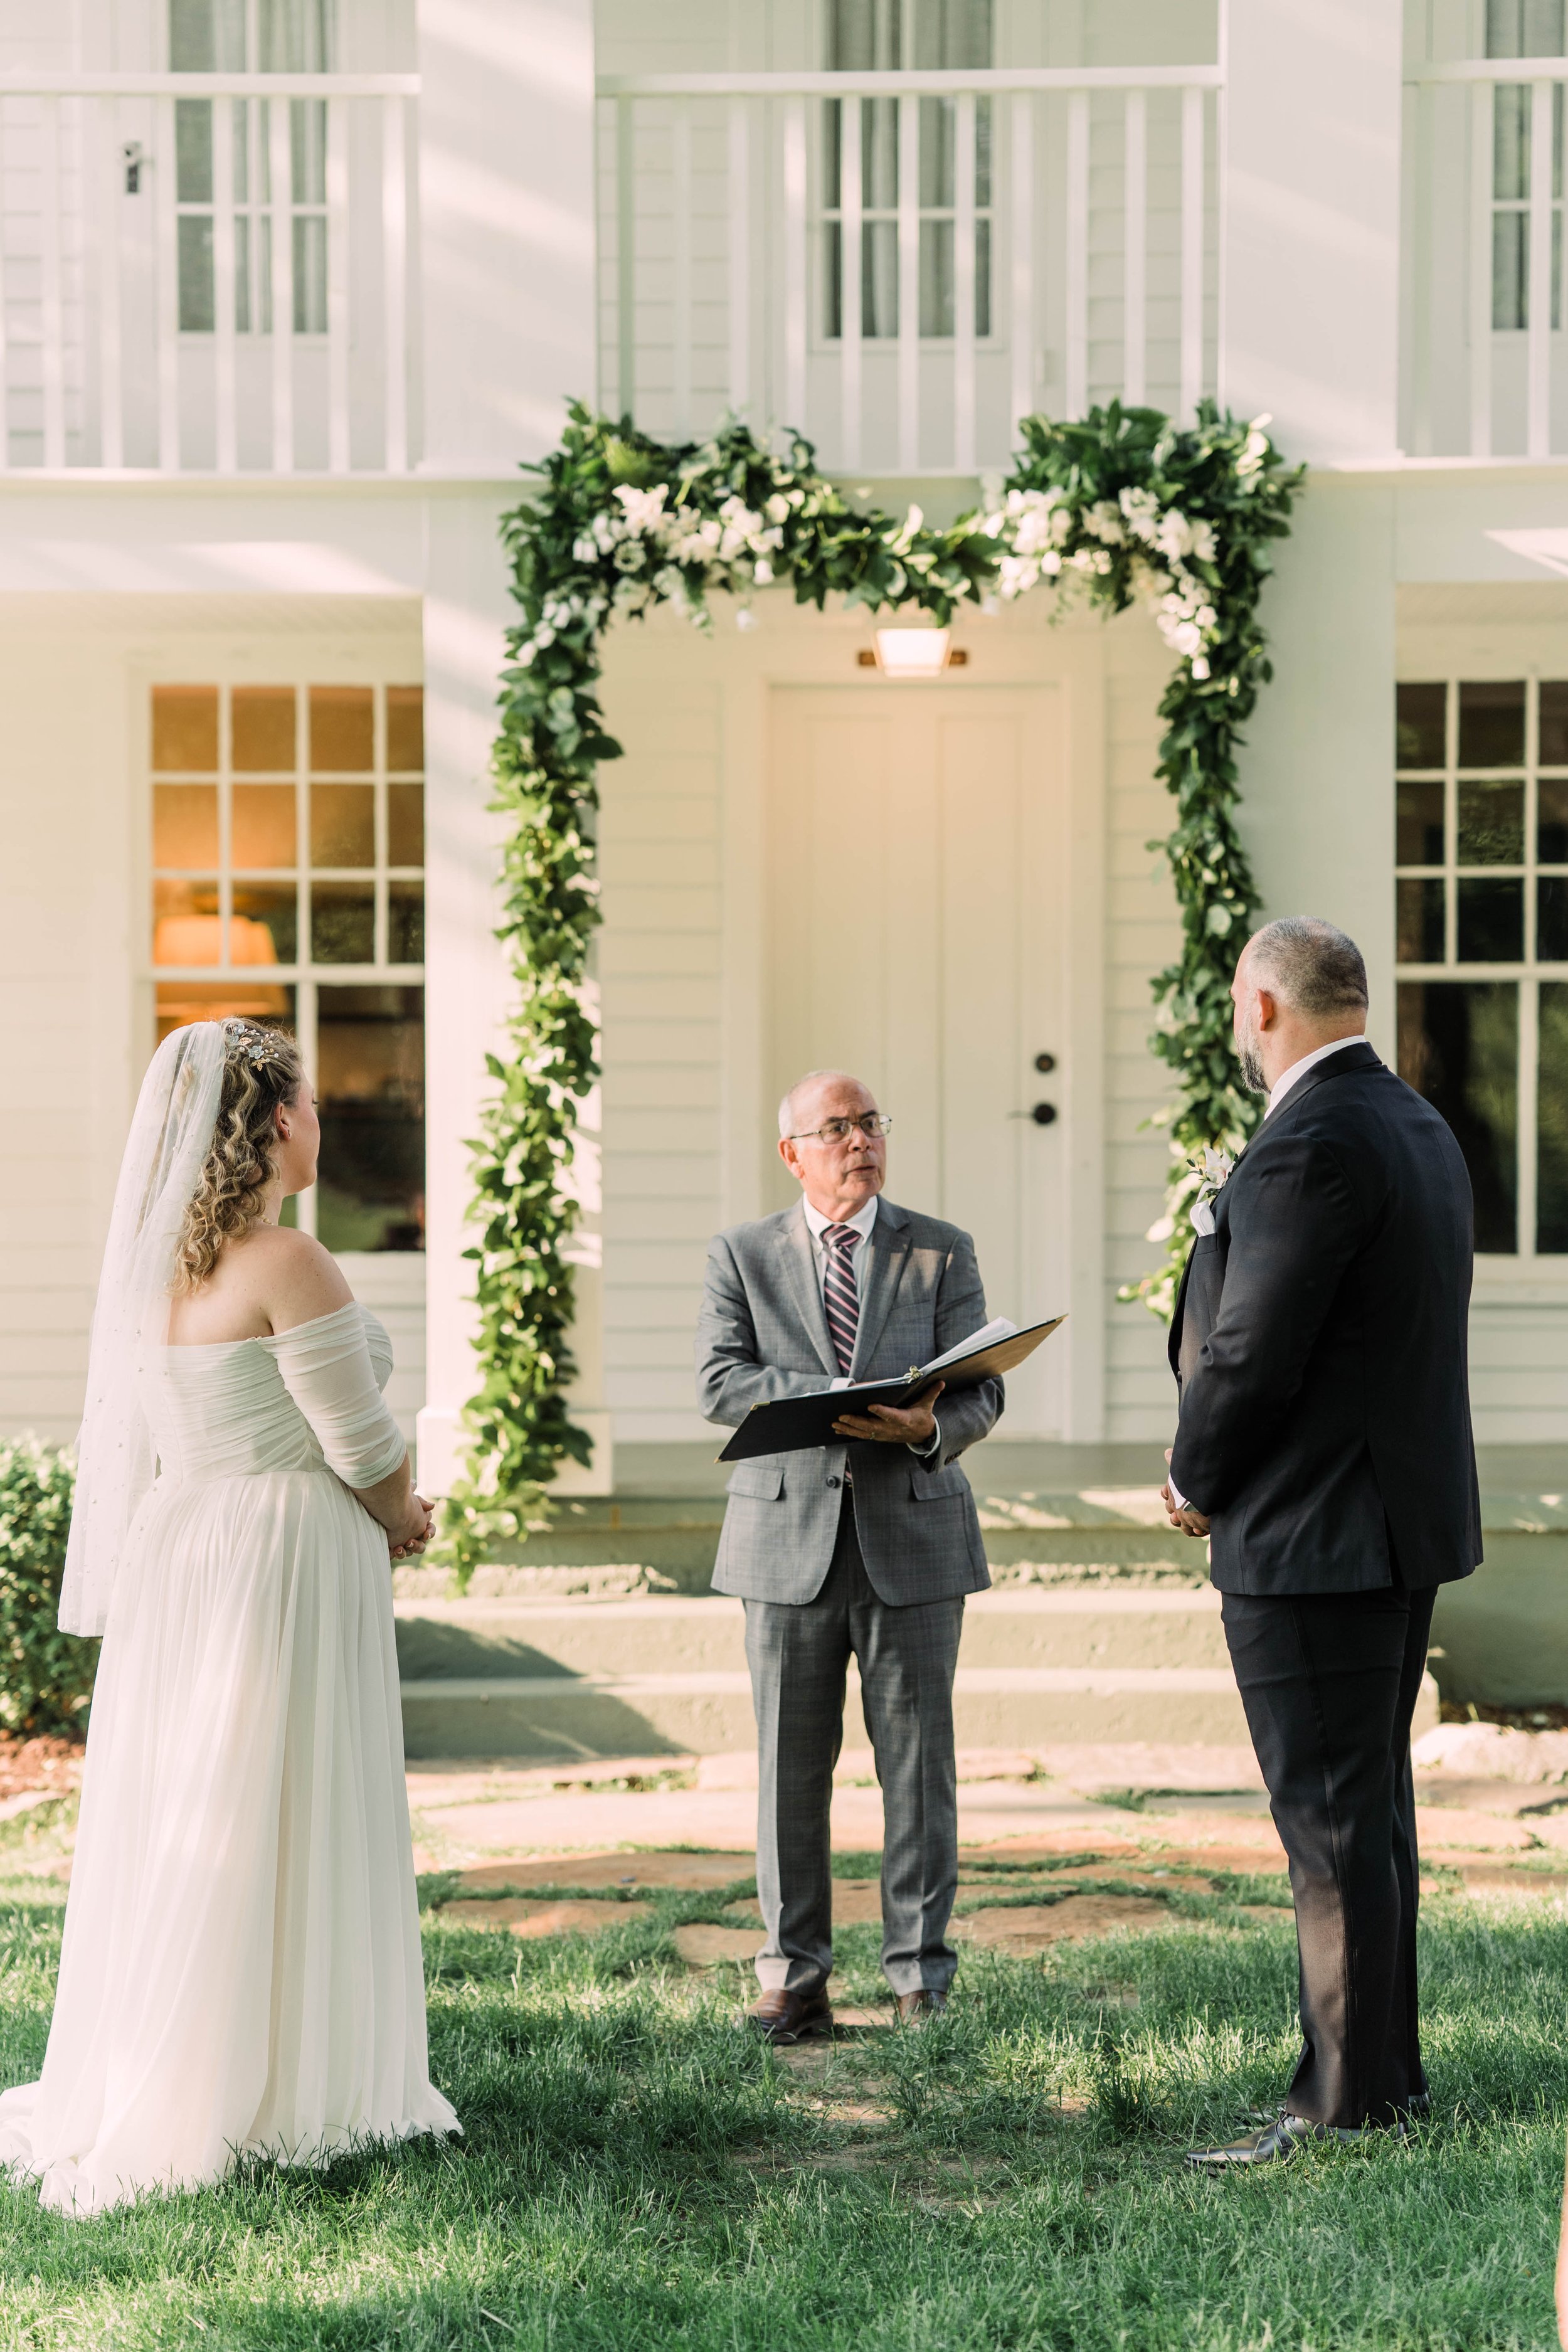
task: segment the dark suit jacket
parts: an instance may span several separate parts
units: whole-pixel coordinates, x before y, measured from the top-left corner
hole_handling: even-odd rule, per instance
[[[837,1535],[847,1461],[851,1465],[856,1531],[868,1574],[878,1595],[896,1607],[949,1598],[986,1588],[990,1579],[973,1496],[956,1457],[988,1433],[1004,1409],[1003,1382],[992,1379],[938,1400],[941,1448],[922,1457],[902,1445],[866,1441],[743,1460],[732,1471],[713,1589],[755,1600],[803,1604],[814,1599],[827,1576]],[[826,1389],[838,1375],[804,1204],[721,1233],[710,1244],[696,1348],[699,1407],[709,1421],[736,1427],[756,1402]],[[899,1375],[967,1338],[988,1319],[972,1239],[952,1224],[902,1209],[884,1198],[855,1264],[860,1307],[852,1376],[868,1380]]]
[[[1468,1401],[1467,1338],[1473,1246],[1471,1189],[1459,1147],[1444,1119],[1360,1041],[1310,1069],[1249,1144],[1215,1202],[1215,1232],[1196,1239],[1179,1293],[1169,1347],[1182,1401],[1171,1474],[1179,1491],[1211,1519],[1212,1580],[1223,1591],[1306,1594],[1435,1584],[1468,1575],[1481,1559],[1479,1498]]]

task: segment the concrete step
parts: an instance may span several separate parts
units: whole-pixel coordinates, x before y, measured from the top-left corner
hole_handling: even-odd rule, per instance
[[[407,1750],[412,1756],[716,1754],[748,1748],[754,1736],[741,1602],[717,1596],[553,1602],[399,1601],[397,1629]],[[1029,1748],[1046,1742],[1148,1739],[1226,1746],[1246,1739],[1246,1725],[1225,1651],[1217,1596],[1211,1591],[1110,1591],[1005,1589],[970,1597],[955,1686],[955,1734],[962,1747]],[[858,1694],[850,1691],[850,1722],[858,1721]]]

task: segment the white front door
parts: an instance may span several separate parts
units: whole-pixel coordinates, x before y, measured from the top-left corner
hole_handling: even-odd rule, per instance
[[[1035,1107],[1063,1108],[1068,1050],[1062,885],[1068,848],[1060,691],[1051,686],[989,688],[954,682],[900,687],[879,680],[863,687],[775,689],[768,797],[768,1062],[772,1098],[806,1069],[839,1066],[865,1077],[895,1123],[889,1142],[889,1196],[904,1205],[953,1221],[973,1234],[990,1311],[1026,1324],[1068,1305],[1066,1118],[1037,1123]],[[1065,1350],[1051,1341],[1008,1385],[1007,1436],[1056,1437],[1066,1430]],[[795,1186],[776,1161],[767,1206],[783,1206]]]

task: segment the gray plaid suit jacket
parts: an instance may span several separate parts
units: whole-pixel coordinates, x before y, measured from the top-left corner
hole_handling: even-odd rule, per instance
[[[926,1461],[905,1447],[868,1442],[754,1458],[734,1467],[713,1580],[714,1590],[752,1600],[800,1604],[813,1600],[827,1577],[838,1526],[846,1459],[852,1456],[856,1529],[868,1577],[879,1597],[897,1606],[948,1599],[991,1584],[973,1496],[956,1457],[990,1432],[1004,1408],[1003,1382],[993,1380],[942,1397],[938,1406],[942,1448]],[[710,1243],[696,1349],[699,1406],[707,1420],[733,1428],[758,1402],[824,1389],[838,1375],[803,1202],[785,1212],[731,1229]],[[874,1226],[855,1257],[860,1311],[853,1378],[894,1377],[958,1342],[986,1322],[985,1301],[971,1238],[952,1224],[903,1210],[882,1197]]]

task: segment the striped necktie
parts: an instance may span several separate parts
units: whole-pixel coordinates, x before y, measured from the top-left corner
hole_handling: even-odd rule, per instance
[[[859,1308],[852,1253],[861,1239],[859,1233],[847,1224],[827,1225],[821,1235],[826,1250],[824,1282],[825,1310],[841,1375],[849,1375],[856,1344]]]

